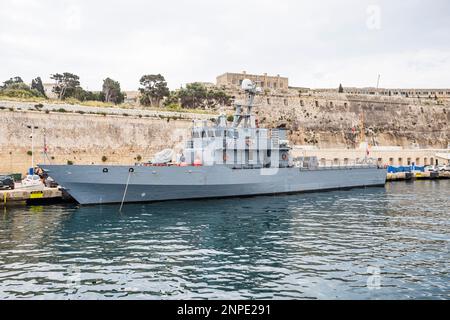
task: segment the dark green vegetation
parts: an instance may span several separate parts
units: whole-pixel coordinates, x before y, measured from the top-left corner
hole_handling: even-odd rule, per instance
[[[140,104],[147,106],[159,106],[160,102],[164,97],[168,97],[170,93],[166,82],[164,77],[160,73],[155,75],[146,75],[142,76],[140,80],[141,88],[139,88],[140,96]]]
[[[44,98],[46,94],[44,94],[39,90],[38,85],[35,81],[40,78],[33,80],[34,86],[32,85],[31,87],[23,82],[22,78],[18,76],[11,78],[3,83],[3,86],[0,86],[0,95],[1,95],[13,98],[31,98],[40,97]],[[41,84],[42,86],[42,81]]]
[[[119,104],[123,102],[125,97],[124,93],[122,92],[121,91],[120,83],[110,78],[106,78],[103,83],[101,95],[102,101],[107,102],[111,102],[115,104]]]
[[[231,96],[228,95],[224,90],[216,88],[208,88],[203,85],[204,84],[198,83],[187,84],[186,88],[182,88],[177,91],[173,93],[179,100],[181,107],[186,108],[214,109],[219,105],[230,105],[231,101]]]
[[[215,109],[220,105],[230,105],[232,98],[225,90],[214,87],[208,87],[201,83],[192,83],[171,92],[163,75],[159,74],[149,74],[141,76],[140,81],[139,96],[138,100],[141,105],[153,107],[165,107],[170,110],[176,111],[182,109]],[[107,103],[120,104],[124,102],[126,97],[125,93],[121,91],[121,87],[119,82],[108,77],[104,79],[101,91],[89,91],[84,89],[81,85],[80,78],[78,75],[68,72],[56,73],[50,76],[54,83],[49,90],[56,95],[57,100],[76,102],[93,101],[98,101]],[[30,85],[25,84],[21,77],[17,76],[4,82],[4,86],[0,86],[0,96],[5,96],[13,98],[35,98],[48,99],[45,87],[40,77],[33,79]]]

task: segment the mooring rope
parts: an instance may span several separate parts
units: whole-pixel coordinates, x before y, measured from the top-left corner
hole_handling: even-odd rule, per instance
[[[130,179],[132,172],[133,171],[129,170],[129,174],[127,180],[127,181],[124,192],[122,200],[120,207],[119,212],[122,212],[122,209],[126,195]]]

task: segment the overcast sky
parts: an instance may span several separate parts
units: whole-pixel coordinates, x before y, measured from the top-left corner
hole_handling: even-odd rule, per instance
[[[33,77],[40,76],[48,83],[50,73],[69,71],[79,75],[83,86],[91,90],[100,90],[103,78],[110,77],[120,81],[124,90],[138,89],[140,75],[162,73],[172,89],[186,83],[196,81],[215,82],[216,76],[225,72],[241,72],[278,74],[289,77],[290,85],[312,87],[336,87],[341,83],[345,86],[376,86],[377,75],[381,73],[380,87],[450,87],[450,0],[341,0],[300,1],[296,0],[191,0],[187,1],[163,0],[158,1],[130,0],[125,1],[65,0],[1,0],[0,15],[0,82],[17,75],[29,82]]]

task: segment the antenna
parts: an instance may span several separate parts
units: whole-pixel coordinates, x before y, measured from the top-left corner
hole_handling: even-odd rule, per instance
[[[249,127],[255,127],[255,118],[252,114],[252,110],[254,99],[257,93],[261,91],[257,86],[255,82],[255,85],[250,79],[244,79],[241,85],[241,89],[246,93],[247,97],[247,101],[246,105],[236,104],[236,112],[234,116],[234,120],[232,126],[232,127],[237,128],[244,118],[244,127],[248,128]],[[247,106],[247,110],[246,114],[242,114],[242,108]]]

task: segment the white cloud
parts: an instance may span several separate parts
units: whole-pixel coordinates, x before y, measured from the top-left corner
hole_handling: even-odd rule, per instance
[[[364,86],[375,84],[379,72],[382,76],[382,85],[397,87],[450,87],[449,61],[450,43],[444,39],[450,32],[450,24],[447,17],[450,7],[446,0],[434,0],[433,4],[420,0],[391,2],[386,0],[308,1],[282,0],[215,1],[199,0],[185,1],[167,0],[163,2],[137,0],[121,1],[59,1],[3,0],[0,15],[0,82],[17,74],[28,80],[39,75],[47,80],[51,73],[69,71],[79,74],[83,84],[91,89],[100,89],[102,79],[109,76],[118,79],[126,89],[136,89],[141,75],[148,73],[163,73],[172,88],[191,81],[214,81],[217,75],[227,71],[264,72],[289,76],[292,85],[316,87],[335,87],[339,84]],[[380,23],[377,28],[367,28],[368,21],[375,23],[372,16],[376,7],[380,8]]]

